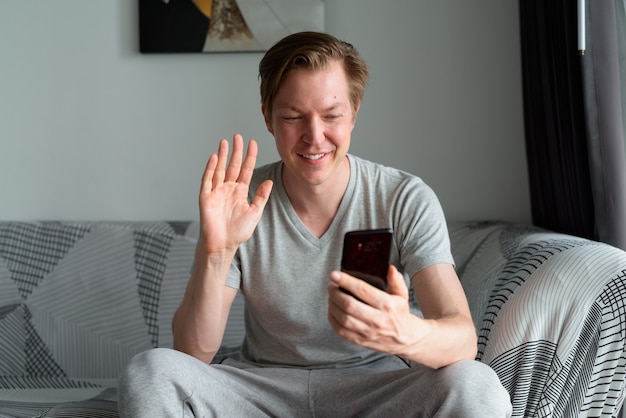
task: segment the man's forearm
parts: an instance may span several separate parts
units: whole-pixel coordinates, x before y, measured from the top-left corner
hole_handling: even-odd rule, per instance
[[[205,362],[210,362],[216,353],[220,346],[227,320],[229,311],[237,291],[226,286],[225,281],[232,258],[227,255],[216,257],[207,257],[198,251],[196,257],[193,273],[189,281],[182,301],[173,318],[172,327],[175,349],[189,354]]]
[[[472,321],[461,315],[457,315],[434,320],[417,318],[424,323],[419,328],[424,331],[416,342],[407,347],[407,352],[401,356],[409,360],[434,368],[440,368],[461,360],[474,360],[477,352],[477,336]]]

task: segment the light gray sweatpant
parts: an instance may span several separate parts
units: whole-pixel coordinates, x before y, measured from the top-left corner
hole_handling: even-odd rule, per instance
[[[508,394],[491,368],[477,361],[462,361],[438,370],[418,366],[409,368],[400,358],[390,356],[364,367],[335,369],[263,368],[232,360],[220,365],[208,365],[190,356],[173,350],[160,348],[147,351],[134,357],[119,381],[119,406],[120,417],[274,417],[503,417],[511,415],[511,406]]]

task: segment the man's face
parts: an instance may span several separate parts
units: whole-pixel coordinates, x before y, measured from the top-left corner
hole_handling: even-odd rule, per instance
[[[332,179],[338,168],[344,161],[348,150],[358,108],[353,111],[350,100],[348,82],[340,62],[334,62],[325,69],[317,72],[298,69],[287,75],[280,86],[273,105],[271,120],[267,119],[267,112],[263,109],[267,128],[274,135],[278,152],[284,164],[284,175],[290,176],[290,180],[304,182],[310,185],[321,185]]]

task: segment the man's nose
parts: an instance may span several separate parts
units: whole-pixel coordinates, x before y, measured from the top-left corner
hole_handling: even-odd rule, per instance
[[[316,118],[312,118],[307,121],[305,131],[303,137],[306,142],[310,144],[315,144],[323,142],[324,134],[324,128],[323,123],[320,119]]]

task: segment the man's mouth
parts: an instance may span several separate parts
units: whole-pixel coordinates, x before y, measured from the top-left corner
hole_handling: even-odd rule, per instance
[[[325,153],[321,153],[319,154],[298,154],[302,157],[306,159],[313,160],[318,160],[322,158],[326,155]]]

